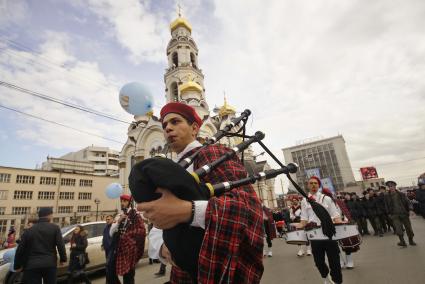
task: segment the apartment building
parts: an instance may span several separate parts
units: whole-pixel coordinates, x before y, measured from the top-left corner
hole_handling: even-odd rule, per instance
[[[119,208],[119,200],[110,200],[105,194],[105,189],[110,183],[118,182],[118,177],[100,176],[49,171],[6,167],[0,166],[0,238],[4,240],[6,234],[12,225],[18,232],[22,229],[28,218],[37,216],[37,212],[40,207],[52,207],[54,214],[54,222],[62,226],[77,223],[92,221],[103,218],[106,213],[116,212]]]

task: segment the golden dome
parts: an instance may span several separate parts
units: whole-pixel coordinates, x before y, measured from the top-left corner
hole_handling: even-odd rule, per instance
[[[170,28],[171,32],[172,32],[179,27],[182,26],[188,29],[191,34],[192,29],[191,25],[189,23],[185,18],[179,17],[177,19],[173,21],[170,25]]]
[[[203,89],[199,84],[193,81],[188,81],[179,86],[179,89],[181,93],[188,91],[197,91],[202,93]]]
[[[223,117],[223,116],[231,114],[235,114],[236,113],[236,109],[232,106],[227,104],[227,101],[225,97],[224,99],[224,104],[219,110],[219,116]]]

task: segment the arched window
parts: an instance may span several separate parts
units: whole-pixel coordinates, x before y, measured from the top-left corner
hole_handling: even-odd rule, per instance
[[[178,56],[177,52],[174,52],[172,55],[172,61],[176,68],[177,66],[178,68]]]
[[[193,67],[197,69],[196,62],[196,58],[194,54],[192,53],[190,53],[190,58],[192,66]]]
[[[173,82],[171,85],[170,90],[171,88],[171,98],[173,101],[178,102],[178,87],[176,82]]]

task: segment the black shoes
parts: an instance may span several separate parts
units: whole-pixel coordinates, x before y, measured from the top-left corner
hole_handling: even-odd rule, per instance
[[[406,247],[407,245],[403,237],[404,236],[399,236],[400,241],[401,242],[397,243],[397,245],[402,247]]]
[[[416,244],[413,240],[413,238],[409,238],[409,245],[414,246],[416,246]]]

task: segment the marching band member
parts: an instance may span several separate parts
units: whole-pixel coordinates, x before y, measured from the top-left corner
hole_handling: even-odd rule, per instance
[[[349,223],[353,221],[351,213],[345,203],[345,202],[340,199],[336,198],[335,200],[333,193],[327,188],[323,188],[322,193],[331,198],[335,205],[344,223]],[[341,250],[344,252],[340,254],[340,260],[341,266],[342,268],[353,269],[354,267],[354,263],[352,253],[357,252],[360,248],[359,244],[358,246],[343,248],[345,247],[341,246]]]
[[[170,283],[259,283],[263,272],[262,254],[263,246],[263,216],[261,203],[251,185],[235,188],[218,197],[213,197],[205,201],[187,201],[178,198],[168,190],[164,188],[158,188],[157,192],[163,194],[160,198],[154,201],[138,203],[138,210],[143,212],[144,216],[153,222],[154,226],[159,229],[170,229],[179,224],[185,223],[205,230],[203,240],[198,259],[198,266],[197,277],[193,278],[190,274],[182,270],[174,264],[173,257],[161,239],[162,230],[151,230],[157,235],[149,237],[155,240],[156,253],[161,260],[169,262],[172,266],[170,278]],[[196,140],[202,121],[192,107],[181,103],[169,103],[161,109],[161,119],[165,137],[172,150],[178,154],[175,161],[179,161],[189,156],[202,145]],[[238,180],[247,176],[247,171],[236,156],[220,164],[214,171],[201,178],[202,182],[216,183],[232,180]],[[203,149],[195,159],[193,165],[188,168],[190,172],[217,159],[229,150],[221,145],[214,144]]]
[[[146,235],[146,231],[144,226],[144,222],[140,214],[131,206],[132,202],[132,197],[127,194],[122,194],[120,198],[122,213],[117,215],[115,219],[115,223],[112,224],[110,230],[110,235],[112,239],[111,245],[107,260],[106,284],[117,284],[121,283],[117,275],[122,275],[124,284],[134,284],[135,270],[135,266],[143,255],[144,251],[144,244]]]
[[[295,196],[292,200],[292,204],[290,208],[290,217],[292,222],[294,223],[298,223],[300,222],[301,214],[301,206],[299,200]],[[311,256],[311,250],[309,242],[305,245],[298,245],[299,250],[298,251],[297,255],[300,257],[304,256],[305,253],[307,256]]]
[[[325,283],[342,283],[342,277],[339,252],[340,253],[337,241],[331,240],[310,240],[314,261]],[[321,180],[317,177],[313,176],[308,181],[309,197],[324,207],[328,212],[334,223],[341,223],[341,218],[334,203],[331,198],[317,191],[321,186]],[[314,212],[311,206],[304,197],[301,203],[301,218],[300,227],[304,227],[308,224],[315,224],[320,225],[321,223],[319,219]],[[329,268],[325,261],[325,255],[327,255],[329,266]],[[328,276],[330,271],[331,279]]]

